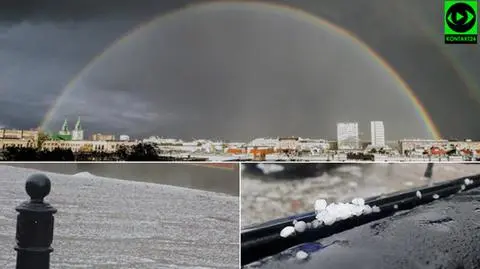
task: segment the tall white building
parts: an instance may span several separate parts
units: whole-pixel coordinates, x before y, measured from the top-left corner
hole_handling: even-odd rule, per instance
[[[348,123],[337,123],[337,137],[338,149],[342,150],[349,149],[359,149],[360,147],[359,138],[358,123],[354,122],[350,122]]]
[[[371,121],[371,145],[375,147],[384,147],[385,145],[385,133],[383,121]]]

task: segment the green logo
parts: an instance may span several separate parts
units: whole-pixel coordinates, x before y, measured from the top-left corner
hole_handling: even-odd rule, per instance
[[[477,12],[477,0],[445,0],[444,13],[444,28],[445,44],[477,44],[478,31]]]

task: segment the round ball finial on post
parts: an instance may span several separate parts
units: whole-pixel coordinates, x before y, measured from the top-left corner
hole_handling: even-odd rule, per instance
[[[30,201],[26,201],[15,208],[19,212],[17,219],[16,244],[17,258],[16,269],[49,269],[50,261],[50,254],[53,250],[51,246],[53,240],[54,222],[54,215],[58,210],[42,200],[50,193],[51,187],[50,179],[45,174],[33,174],[27,178],[25,188],[27,193],[30,197]]]
[[[51,182],[49,178],[44,174],[34,174],[30,176],[27,179],[25,187],[27,193],[30,197],[32,202],[43,202],[43,199],[50,193],[51,187]]]

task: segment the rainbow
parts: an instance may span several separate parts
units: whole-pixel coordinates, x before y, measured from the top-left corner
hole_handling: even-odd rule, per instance
[[[200,6],[205,7],[216,7],[215,4],[221,3],[225,4],[232,3],[247,5],[251,8],[256,9],[264,9],[277,12],[285,16],[292,16],[298,19],[299,18],[316,26],[327,27],[339,34],[350,39],[364,50],[392,76],[414,106],[419,117],[424,123],[427,130],[434,139],[441,139],[441,136],[431,117],[410,87],[390,65],[379,55],[360,39],[350,32],[322,18],[313,15],[303,10],[282,4],[253,1],[242,1],[234,0],[230,1],[214,0],[212,1],[188,5],[182,8],[157,16],[150,20],[132,29],[109,45],[99,54],[94,57],[66,86],[45,115],[39,128],[44,130],[49,119],[55,114],[58,107],[68,93],[74,89],[74,85],[98,62],[105,56],[110,49],[125,41],[136,32],[153,25],[166,18],[171,17],[188,8]]]
[[[429,24],[422,21],[422,17],[421,14],[418,14],[418,10],[414,8],[408,8],[404,5],[399,5],[400,1],[393,1],[390,3],[396,7],[396,11],[404,12],[404,15],[409,17],[414,23],[423,34],[430,39],[442,56],[446,58],[449,62],[457,75],[461,78],[463,83],[469,92],[474,98],[476,102],[480,103],[480,87],[473,76],[464,66],[460,60],[445,49],[447,45],[443,44],[443,40],[438,39],[441,37]],[[471,47],[472,50],[477,48]]]

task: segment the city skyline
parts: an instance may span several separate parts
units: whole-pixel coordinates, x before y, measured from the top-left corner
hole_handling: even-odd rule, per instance
[[[263,161],[268,158],[290,158],[293,154],[300,158],[316,158],[332,160],[337,156],[337,160],[354,159],[372,160],[378,158],[371,154],[381,153],[382,158],[415,158],[425,159],[426,155],[430,160],[432,155],[449,160],[476,160],[480,150],[480,141],[465,140],[461,141],[438,140],[415,138],[417,139],[403,139],[395,141],[385,141],[385,129],[382,121],[370,121],[371,133],[371,141],[362,141],[359,137],[359,124],[355,122],[343,122],[337,123],[337,140],[314,137],[292,137],[256,138],[252,140],[228,141],[206,139],[187,141],[176,138],[164,138],[157,136],[139,139],[132,139],[125,135],[121,135],[119,140],[116,135],[96,133],[85,140],[80,118],[79,116],[74,127],[71,132],[66,118],[59,131],[46,136],[40,136],[40,131],[12,130],[0,129],[0,149],[5,150],[8,156],[15,158],[24,158],[14,152],[21,148],[20,152],[40,150],[44,154],[49,154],[58,150],[66,150],[78,155],[79,159],[88,158],[81,154],[90,154],[99,153],[114,154],[107,158],[115,159],[130,158],[138,153],[143,154],[150,152],[152,158],[172,158],[178,160],[209,160],[217,158],[226,161],[250,156],[255,160]],[[34,153],[29,157],[34,159],[40,156],[48,157]],[[150,151],[143,150],[145,146],[150,147]],[[128,153],[137,152],[132,155],[124,155]],[[93,154],[90,158],[97,158]],[[171,154],[177,154],[176,158]]]
[[[213,138],[204,137],[190,138],[183,138],[163,136],[160,134],[152,134],[142,137],[132,137],[127,134],[120,134],[108,131],[104,132],[97,131],[85,132],[79,115],[75,123],[74,128],[69,128],[69,119],[65,118],[61,127],[56,130],[43,130],[39,128],[17,129],[19,128],[5,128],[0,125],[0,130],[23,130],[27,131],[36,130],[51,136],[53,138],[60,136],[68,137],[72,140],[98,140],[94,138],[97,136],[113,137],[110,140],[143,140],[151,138],[158,138],[168,140],[174,139],[175,140],[189,141],[202,140],[217,141],[240,142],[250,142],[259,139],[274,139],[294,137],[305,139],[324,140],[329,141],[344,142],[347,144],[352,143],[356,145],[352,148],[359,148],[361,143],[370,142],[372,146],[381,147],[391,142],[405,140],[417,140],[460,141],[473,140],[470,138],[449,139],[443,138],[437,139],[409,136],[396,139],[386,139],[385,134],[385,126],[383,121],[369,121],[370,125],[369,132],[360,132],[362,125],[357,122],[336,122],[336,137],[309,136],[287,135],[261,136],[240,140],[233,140]],[[376,140],[379,141],[378,145]]]

